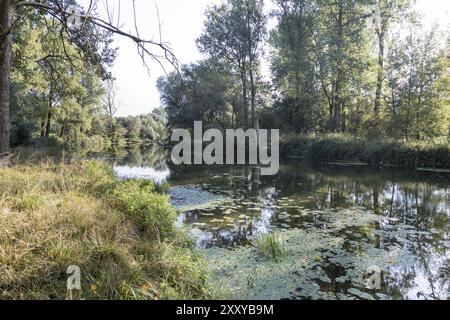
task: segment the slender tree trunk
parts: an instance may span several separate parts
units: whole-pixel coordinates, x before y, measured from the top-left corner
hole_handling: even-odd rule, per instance
[[[384,45],[385,37],[385,26],[382,26],[382,30],[381,30],[377,32],[379,44],[378,70],[377,80],[377,84],[375,102],[374,112],[376,116],[381,110],[381,103],[383,86],[384,74],[384,63],[385,43]]]
[[[247,77],[245,68],[244,66],[241,70],[242,91],[243,99],[244,115],[244,119],[246,128],[248,128],[249,120],[248,107],[247,88]]]
[[[47,113],[46,113],[42,115],[41,121],[40,134],[40,135],[42,139],[45,135],[47,123],[46,120],[47,122]]]
[[[112,142],[113,142],[114,134],[114,119],[112,115],[110,115],[108,127],[108,136],[111,141]]]
[[[10,121],[9,117],[10,107],[10,82],[12,58],[12,37],[11,30],[14,13],[14,0],[0,0],[0,153],[5,153],[9,152],[10,146]]]
[[[256,122],[256,88],[254,80],[254,75],[252,70],[250,68],[250,75],[251,95],[251,122],[252,128],[255,128]]]
[[[52,114],[50,110],[49,109],[47,116],[47,121],[45,135],[46,138],[49,138],[51,127],[51,120]]]
[[[60,138],[62,138],[64,136],[65,128],[65,122],[63,122],[61,126],[60,134]]]
[[[47,100],[47,105],[45,109],[45,111],[42,117],[41,126],[41,137],[49,137],[49,133],[51,126],[51,122],[50,124],[51,118],[51,113],[53,96],[53,87],[50,83],[48,102]]]
[[[373,205],[374,211],[375,211],[377,215],[380,212],[378,212],[380,208],[379,193],[378,188],[374,187],[376,188],[373,188]]]
[[[256,88],[254,78],[254,60],[253,49],[254,45],[252,39],[252,33],[250,21],[250,12],[248,12],[247,20],[248,36],[248,45],[249,67],[250,84],[251,98],[251,128],[255,128],[256,122]]]
[[[347,115],[345,109],[345,105],[342,105],[342,124],[341,129],[343,133],[344,131],[344,134],[347,130]]]
[[[338,75],[335,86],[334,107],[334,113],[333,124],[335,131],[339,131],[341,116],[341,73],[339,70]]]
[[[342,52],[343,30],[344,26],[343,25],[343,4],[342,0],[340,0],[339,3],[338,23],[337,42],[337,73],[335,86],[334,107],[334,120],[333,118],[334,129],[339,132],[340,127],[342,107],[341,102],[342,104],[342,99],[341,94],[343,77],[342,56]]]
[[[334,110],[334,106],[335,88],[335,82],[334,80],[331,84],[331,91],[329,95],[327,95],[327,91],[325,85],[323,85],[323,90],[327,98],[329,106],[329,116],[331,120],[333,118]]]

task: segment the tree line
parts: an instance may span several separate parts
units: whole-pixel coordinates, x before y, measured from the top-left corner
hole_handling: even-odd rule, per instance
[[[302,134],[336,132],[361,136],[416,140],[424,140],[449,136],[450,122],[449,93],[449,58],[450,38],[435,27],[428,31],[422,24],[419,16],[413,9],[413,0],[273,0],[274,11],[266,13],[263,0],[227,0],[223,3],[210,7],[207,11],[202,34],[197,38],[197,46],[206,58],[198,63],[182,66],[180,76],[176,73],[160,79],[158,83],[163,105],[167,108],[169,127],[192,127],[194,120],[200,120],[209,126],[218,128],[263,126],[267,128],[280,128],[285,133]],[[265,79],[261,71],[262,60],[266,57],[270,61],[270,80]],[[267,26],[269,19],[276,21],[276,25],[269,33]]]
[[[429,30],[424,28],[410,0],[271,0],[274,8],[268,13],[263,0],[224,0],[221,4],[210,6],[205,15],[204,27],[195,44],[205,57],[202,61],[179,67],[167,44],[144,39],[120,29],[113,14],[108,13],[109,20],[103,20],[96,10],[97,1],[91,1],[89,7],[82,12],[82,29],[73,31],[68,24],[70,13],[67,8],[78,3],[74,0],[21,1],[17,0],[0,0],[0,68],[0,153],[8,152],[10,147],[40,141],[52,140],[71,148],[92,146],[102,150],[140,143],[159,143],[166,139],[166,128],[190,128],[197,119],[207,126],[221,128],[248,128],[252,127],[281,128],[283,133],[302,134],[335,132],[363,136],[415,140],[424,140],[449,136],[450,120],[449,95],[449,58],[450,38],[436,28]],[[117,55],[111,41],[114,34],[122,35],[135,44],[141,57],[159,60],[162,56],[177,69],[157,82],[164,109],[139,117],[117,118],[117,92],[110,69]],[[263,61],[269,61],[269,79],[261,72]],[[269,32],[268,21],[273,21],[275,25]]]
[[[14,46],[11,79],[11,101],[10,114],[12,146],[25,145],[35,142],[54,142],[70,150],[91,149],[99,152],[146,143],[158,143],[165,140],[165,113],[159,109],[143,116],[116,117],[120,105],[115,80],[107,70],[113,62],[117,51],[105,46],[101,59],[102,64],[95,64],[85,60],[75,45],[66,37],[60,37],[64,26],[57,24],[54,18],[33,15],[14,29],[14,37],[18,45]],[[111,33],[102,33],[103,41],[107,45],[111,43]],[[103,67],[104,71],[97,68]]]
[[[60,145],[77,149],[93,145],[100,151],[127,144],[146,143],[156,143],[165,139],[165,113],[158,110],[147,115],[136,117],[119,118],[115,117],[118,105],[114,80],[109,70],[115,59],[117,49],[112,46],[112,36],[116,34],[128,38],[137,48],[137,58],[141,58],[146,66],[149,59],[163,64],[163,60],[176,67],[177,61],[170,48],[162,39],[155,41],[141,37],[138,28],[134,33],[121,30],[120,9],[107,7],[106,18],[98,12],[98,0],[90,0],[86,9],[80,9],[75,17],[73,7],[78,5],[76,0],[46,0],[34,1],[12,0],[0,0],[0,155],[9,152],[11,146],[40,142],[56,141]],[[79,19],[79,28],[73,28],[74,17]],[[134,1],[131,8],[136,12]]]

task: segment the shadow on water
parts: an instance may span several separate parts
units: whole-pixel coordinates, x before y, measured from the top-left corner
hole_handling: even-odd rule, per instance
[[[163,149],[151,149],[144,152],[137,150],[116,157],[113,162],[118,175],[125,178],[136,177],[152,179],[159,183],[167,181],[172,185],[171,195],[173,204],[181,211],[177,223],[189,226],[199,248],[225,248],[232,259],[232,251],[247,250],[256,236],[276,231],[283,232],[307,231],[312,245],[314,236],[322,237],[324,244],[311,253],[298,249],[295,253],[304,257],[312,253],[317,261],[299,269],[319,268],[322,274],[315,279],[303,278],[298,270],[286,270],[289,280],[302,278],[303,284],[297,288],[275,296],[279,298],[330,298],[329,295],[314,295],[312,289],[305,293],[305,279],[319,286],[320,294],[332,294],[331,298],[369,298],[450,299],[450,176],[392,169],[346,168],[330,166],[318,166],[297,162],[283,162],[278,175],[271,177],[261,177],[255,169],[250,167],[172,166],[168,160],[168,152]],[[368,290],[355,288],[355,276],[352,272],[365,259],[368,264],[383,264],[383,289],[375,296]],[[399,251],[395,262],[391,262],[380,255]],[[261,290],[260,298],[272,297]],[[258,287],[257,281],[252,288],[254,295]],[[292,240],[295,244],[299,240],[293,236]]]

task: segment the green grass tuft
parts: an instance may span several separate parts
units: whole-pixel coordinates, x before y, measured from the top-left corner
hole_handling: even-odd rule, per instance
[[[254,246],[257,248],[258,252],[263,258],[277,261],[278,260],[288,255],[288,252],[285,246],[284,242],[281,237],[276,233],[269,234],[260,236],[254,240]]]

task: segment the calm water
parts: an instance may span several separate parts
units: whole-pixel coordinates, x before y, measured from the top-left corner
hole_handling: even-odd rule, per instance
[[[392,169],[346,168],[331,166],[314,167],[305,163],[286,161],[282,163],[279,175],[272,177],[260,177],[254,169],[247,167],[209,167],[205,166],[175,167],[169,164],[166,151],[159,149],[151,149],[144,152],[137,150],[117,156],[114,161],[115,170],[121,178],[149,178],[159,183],[168,182],[173,186],[170,192],[172,203],[180,209],[179,224],[188,225],[199,249],[212,253],[209,258],[217,266],[214,272],[216,279],[228,281],[236,296],[251,298],[307,298],[344,299],[349,298],[450,299],[450,176]],[[272,232],[285,233],[294,249],[291,257],[277,267],[261,261],[261,268],[254,272],[255,257],[250,254],[252,240],[259,235]],[[381,288],[367,288],[358,281],[358,271],[373,265],[381,270]],[[263,284],[258,277],[243,281],[239,272],[247,276],[260,273],[267,280]],[[287,285],[277,286],[284,277]],[[278,278],[270,279],[276,272]],[[263,275],[263,270],[271,275]]]

